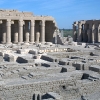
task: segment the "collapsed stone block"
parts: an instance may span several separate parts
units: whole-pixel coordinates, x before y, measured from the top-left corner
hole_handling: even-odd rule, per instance
[[[52,56],[44,55],[43,56],[42,54],[41,59],[51,62],[57,62],[57,59]]]
[[[62,71],[60,72],[70,72],[75,71],[75,67],[67,65],[66,66],[62,66]]]
[[[100,66],[98,65],[92,65],[89,67],[89,71],[90,70],[100,73]]]

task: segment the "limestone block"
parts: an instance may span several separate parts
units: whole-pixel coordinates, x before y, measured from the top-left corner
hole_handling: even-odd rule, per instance
[[[3,62],[3,56],[0,56],[0,62]]]
[[[51,97],[52,99],[50,100],[54,99],[53,100],[55,99],[56,100],[62,100],[64,98],[62,96],[56,93],[52,92],[48,92],[46,95],[47,97]]]
[[[4,52],[0,51],[0,56],[4,56]]]
[[[16,61],[19,63],[34,63],[34,59],[23,57],[18,57]]]
[[[36,55],[37,54],[37,50],[29,50],[30,55],[31,54],[35,54]]]
[[[51,62],[55,62],[56,60],[53,56],[43,55],[42,54],[41,59]]]
[[[66,66],[62,66],[62,71],[60,72],[70,72],[75,71],[75,67],[67,65]]]
[[[94,72],[99,72],[100,74],[100,66],[98,65],[91,65],[89,68],[89,70],[96,71]]]
[[[18,48],[17,53],[22,54],[27,54],[29,51],[29,49],[19,49]]]
[[[68,65],[68,62],[61,60],[59,60],[59,64],[62,65]]]
[[[76,69],[77,70],[84,70],[84,64],[80,62],[75,62],[77,63],[73,63],[73,65]]]
[[[14,56],[12,55],[11,54],[8,58],[8,61],[11,62],[15,62],[16,60]]]
[[[41,65],[46,67],[50,67],[50,64],[48,63],[41,63]]]

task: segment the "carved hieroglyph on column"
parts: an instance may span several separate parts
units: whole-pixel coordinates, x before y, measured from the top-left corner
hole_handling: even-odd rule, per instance
[[[23,42],[23,20],[19,20],[19,31],[18,38],[18,42],[21,43]]]
[[[6,36],[6,41],[8,44],[11,43],[11,20],[7,20],[6,25],[7,30],[5,31],[7,31]]]
[[[34,20],[31,20],[31,27],[30,38],[30,42],[33,43],[34,43],[34,34],[35,24]]]
[[[45,22],[46,21],[42,20],[41,29],[41,42],[44,43],[45,41]]]

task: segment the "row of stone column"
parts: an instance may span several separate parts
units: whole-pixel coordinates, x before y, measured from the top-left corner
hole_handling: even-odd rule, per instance
[[[14,27],[14,32],[15,30],[14,37],[14,43],[21,43],[25,41],[23,41],[23,29],[24,21],[23,20],[19,20],[18,23],[18,28],[16,23],[15,22]],[[31,20],[30,23],[30,30],[29,32],[29,27],[26,22],[26,25],[25,23],[26,30],[25,31],[25,35],[26,41],[25,42],[28,42],[34,43],[35,42],[34,38],[35,34],[34,36],[35,32],[35,20]],[[3,29],[2,38],[2,43],[6,43],[10,44],[11,42],[11,26],[12,22],[9,18],[9,20],[7,19],[6,23],[6,28]],[[41,41],[39,42],[45,42],[45,21],[42,20],[41,25]],[[3,27],[5,27],[4,25],[3,23]]]
[[[83,24],[82,24],[80,21],[77,26],[77,24],[73,24],[73,40],[79,42],[92,42],[92,43],[96,42],[100,42],[100,25],[99,23],[97,27],[96,26],[97,24],[91,24],[93,23],[85,24],[87,23]],[[88,25],[90,26],[87,26]]]

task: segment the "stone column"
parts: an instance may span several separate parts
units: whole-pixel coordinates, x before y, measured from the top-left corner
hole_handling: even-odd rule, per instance
[[[39,96],[39,100],[42,100],[42,97],[40,93]]]
[[[18,42],[21,43],[23,42],[23,20],[19,20],[19,31],[18,38]]]
[[[6,43],[6,24],[4,22],[2,25],[2,43]]]
[[[14,43],[18,43],[18,24],[16,22],[14,25]]]
[[[29,43],[29,22],[27,20],[25,23],[25,43]]]
[[[73,25],[73,40],[76,41],[77,39],[76,25],[74,23]]]
[[[33,20],[31,20],[31,27],[30,38],[30,42],[33,43],[34,43],[34,33],[35,25],[35,21]]]
[[[81,22],[79,22],[78,25],[78,42],[81,42],[82,39],[81,34],[81,30],[82,26],[81,28]]]
[[[98,24],[99,23],[95,22],[94,33],[94,42],[97,43],[98,41]]]
[[[82,35],[82,42],[84,42],[84,38],[83,40],[84,36],[84,23],[82,23],[82,27],[81,31]]]
[[[86,42],[90,43],[91,41],[91,40],[90,36],[91,38],[90,33],[90,29],[87,30],[88,41]]]
[[[40,43],[39,42],[40,34],[38,31],[36,34],[36,44]]]
[[[92,23],[89,23],[89,29],[87,31],[88,39],[88,43],[91,43],[92,41]]]
[[[45,21],[42,20],[41,27],[41,42],[44,43],[45,41]]]
[[[100,42],[100,23],[98,26],[98,42]]]
[[[83,38],[83,42],[88,42],[87,29],[87,23],[84,24],[84,25]]]
[[[7,30],[6,39],[6,43],[9,44],[11,43],[11,20],[7,20],[6,25],[6,32]]]
[[[94,39],[94,35],[95,31],[94,33],[95,29],[95,25],[93,23],[92,28],[92,43],[96,42],[95,41]]]

